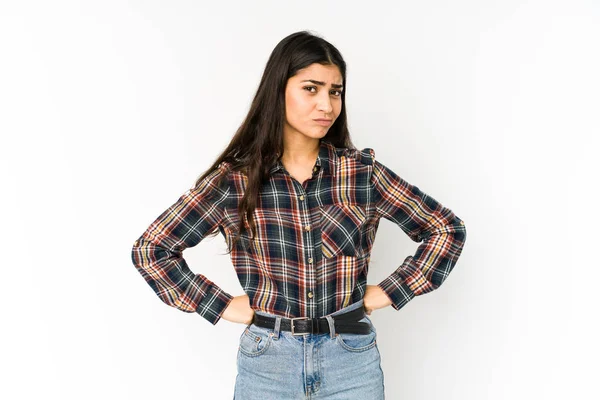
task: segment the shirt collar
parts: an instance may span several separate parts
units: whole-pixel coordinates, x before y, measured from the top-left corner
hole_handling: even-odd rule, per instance
[[[335,165],[338,155],[337,155],[335,146],[329,142],[325,140],[320,140],[320,144],[319,151],[316,161],[315,165],[318,169],[322,169],[325,174],[335,174]],[[270,174],[273,174],[278,171],[283,169],[283,165],[279,158],[271,168],[270,170]]]

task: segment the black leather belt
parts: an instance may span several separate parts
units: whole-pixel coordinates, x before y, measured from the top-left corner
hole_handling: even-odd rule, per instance
[[[328,321],[325,317],[314,318],[304,317],[296,318],[281,318],[280,330],[287,331],[291,331],[293,335],[328,333],[330,332]],[[341,333],[348,333],[367,334],[371,332],[371,328],[369,324],[365,322],[357,322],[365,316],[364,306],[341,314],[332,315],[334,322],[335,331]],[[274,329],[276,318],[258,314],[255,313],[252,323],[258,326],[267,328]]]

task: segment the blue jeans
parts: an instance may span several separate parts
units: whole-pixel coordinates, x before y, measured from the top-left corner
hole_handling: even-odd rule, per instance
[[[372,331],[368,334],[336,333],[331,316],[355,309],[363,306],[362,300],[326,316],[331,332],[316,334],[293,335],[288,331],[280,331],[281,317],[260,311],[255,313],[277,318],[274,329],[259,327],[250,323],[241,334],[237,360],[237,375],[235,385],[234,400],[277,400],[310,399],[344,400],[361,399],[377,400],[384,399],[384,380],[380,355],[376,341],[376,330],[367,314],[360,321],[369,323]]]

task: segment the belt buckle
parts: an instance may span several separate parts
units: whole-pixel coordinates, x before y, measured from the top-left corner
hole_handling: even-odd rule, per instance
[[[309,332],[303,333],[295,333],[294,328],[294,320],[305,319],[311,319],[308,317],[298,317],[294,318],[291,318],[291,329],[292,335],[307,335],[308,333]]]

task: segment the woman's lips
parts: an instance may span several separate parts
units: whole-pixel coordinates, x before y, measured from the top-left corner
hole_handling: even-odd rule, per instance
[[[331,124],[332,122],[332,120],[320,119],[314,119],[314,121],[318,124],[323,126],[327,126]]]

